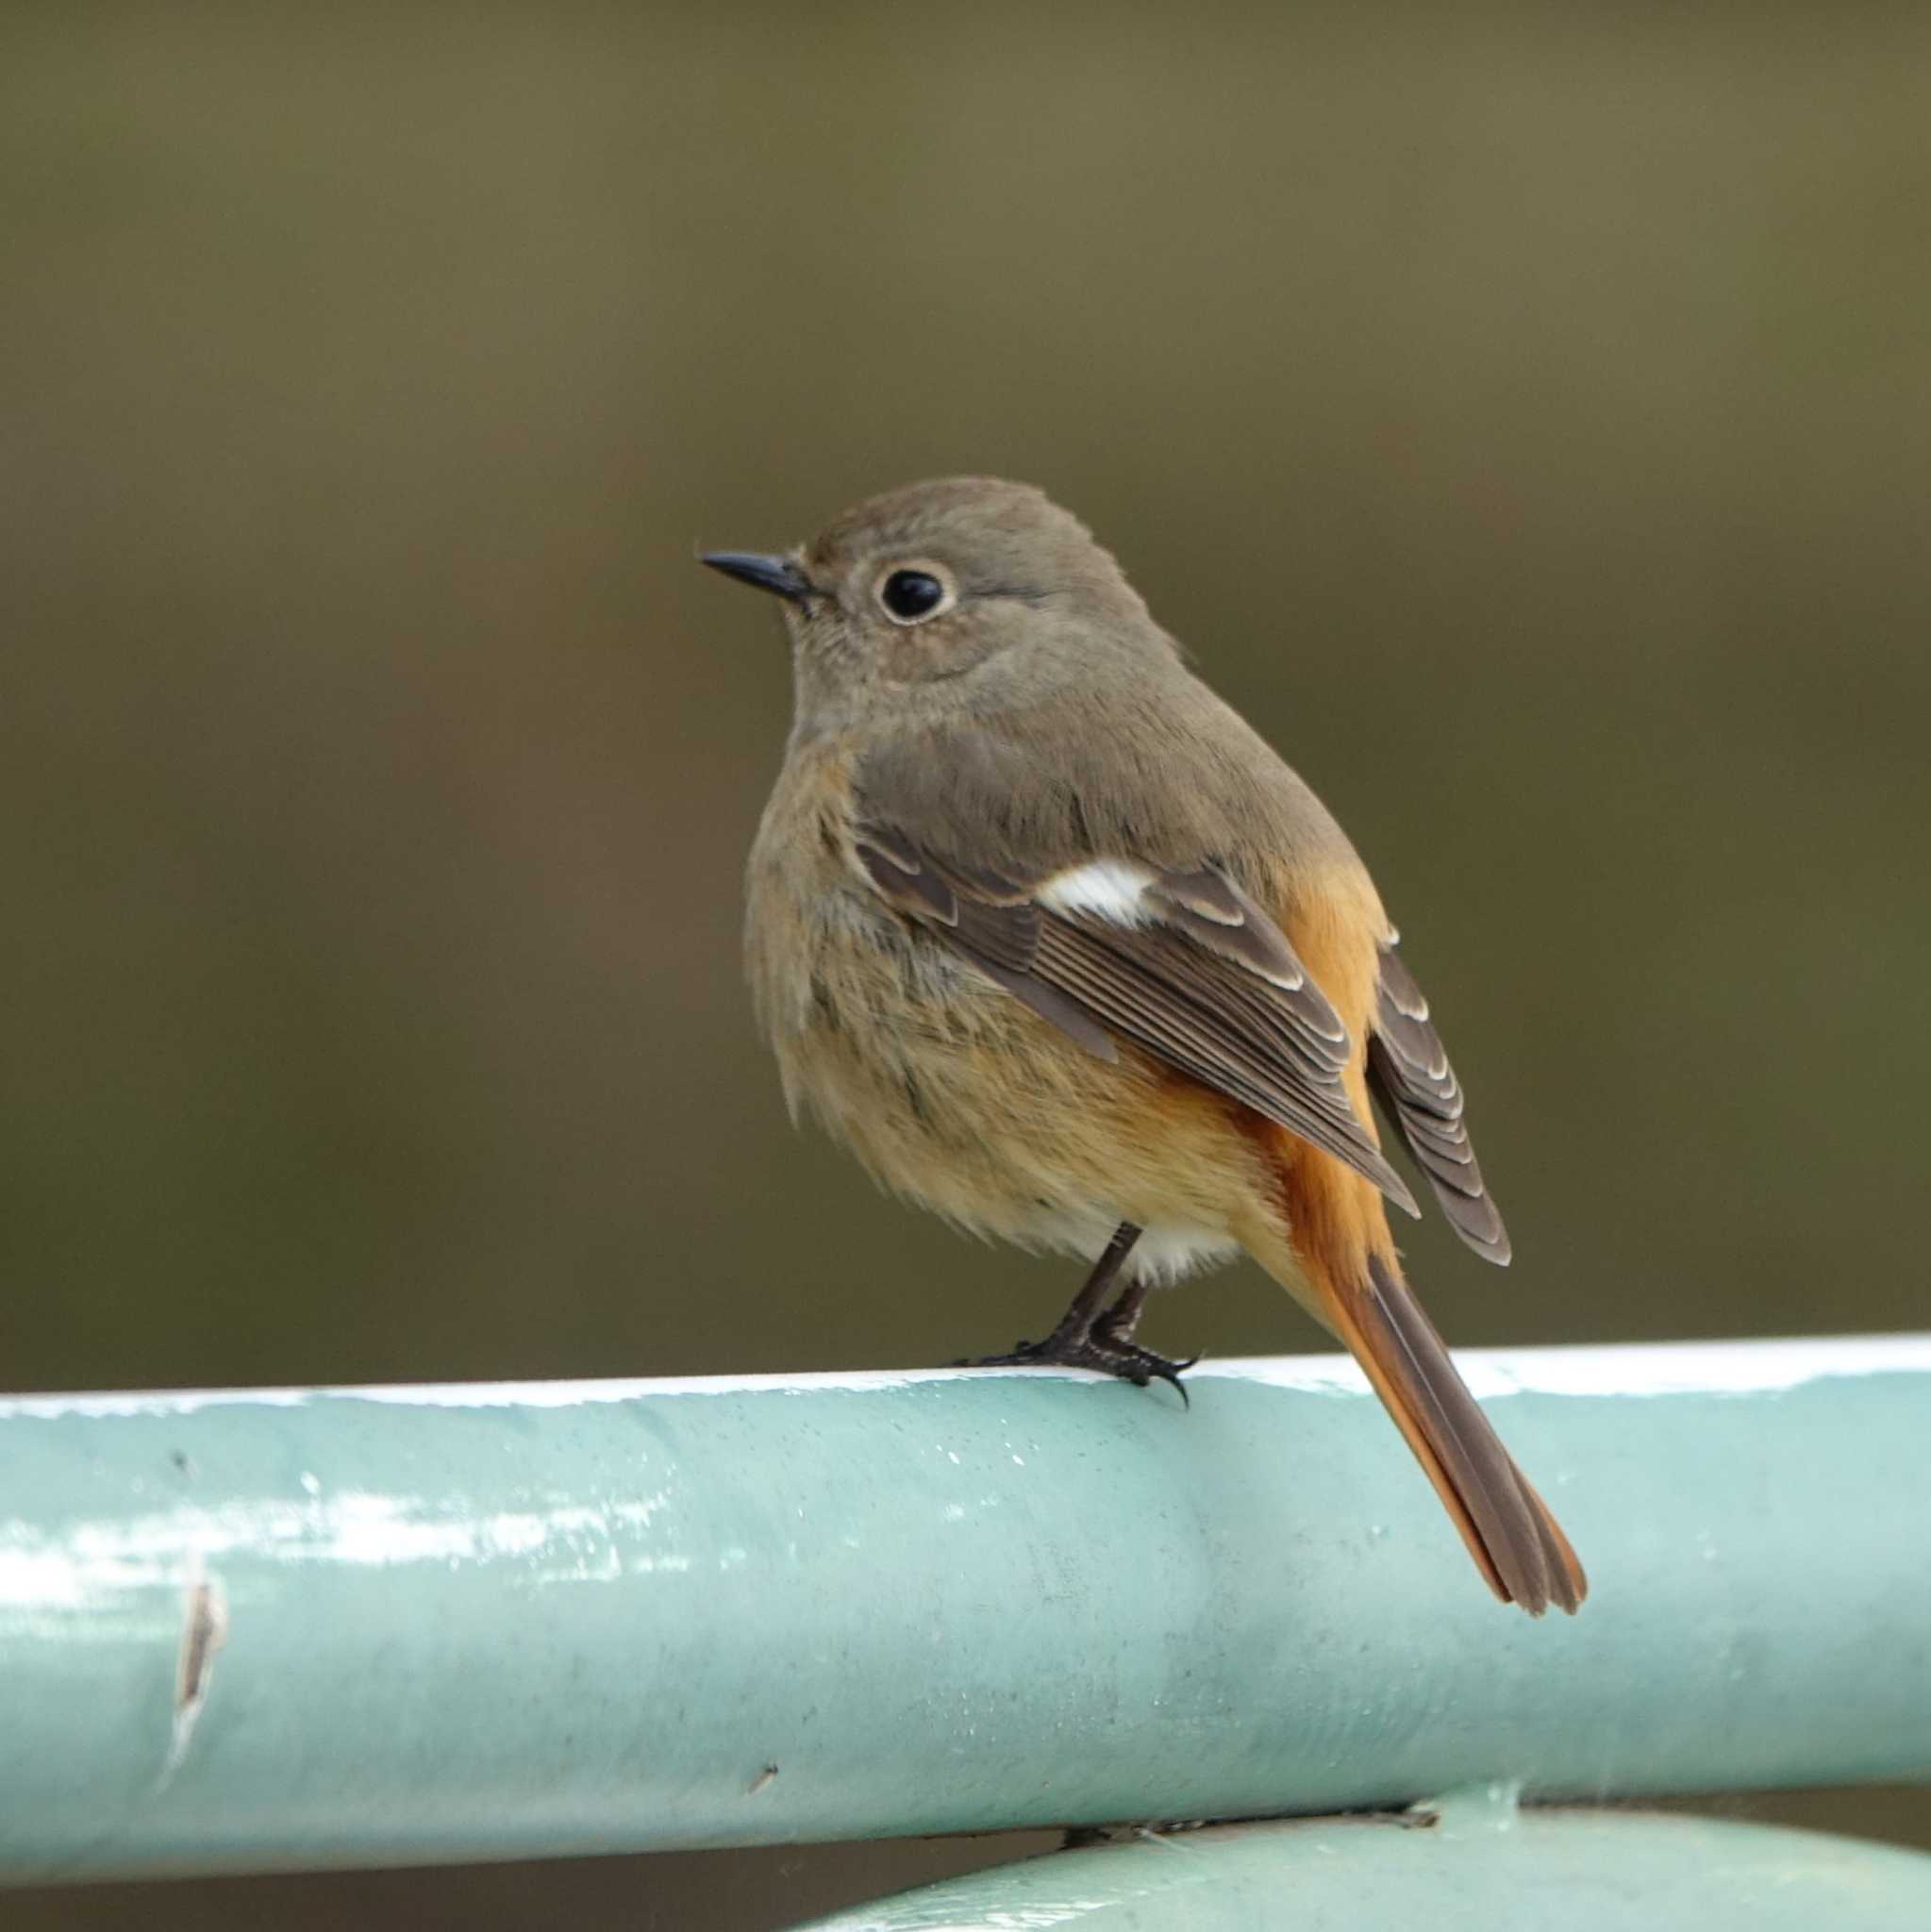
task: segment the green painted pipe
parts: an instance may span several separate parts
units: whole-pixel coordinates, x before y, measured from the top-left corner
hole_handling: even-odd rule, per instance
[[[1868,1842],[1756,1825],[1623,1812],[1523,1812],[1473,1796],[1447,1801],[1424,1822],[1383,1818],[1323,1819],[1148,1836],[978,1873],[814,1922],[798,1932],[1013,1932],[1020,1926],[1105,1932],[1369,1932],[1422,1926],[1432,1932],[1656,1932],[1691,1927],[1745,1932],[1919,1932],[1931,1923],[1931,1857]]]
[[[1533,1622],[1490,1599],[1405,1448],[1347,1363],[1235,1362],[1194,1372],[1190,1411],[1165,1391],[1036,1370],[726,1380],[26,1398],[0,1404],[0,1872],[16,1880],[756,1843],[1127,1819],[1236,1817],[1396,1803],[1473,1781],[1518,1778],[1539,1796],[1674,1791],[1931,1775],[1931,1337],[1467,1356],[1467,1374],[1585,1554],[1595,1590],[1581,1616]]]

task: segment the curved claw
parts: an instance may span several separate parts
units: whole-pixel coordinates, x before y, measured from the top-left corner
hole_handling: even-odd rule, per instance
[[[1150,1378],[1156,1377],[1169,1384],[1180,1394],[1184,1407],[1190,1407],[1190,1396],[1180,1377],[1201,1358],[1198,1355],[1178,1362],[1155,1356],[1149,1351],[1138,1351],[1140,1355],[1152,1357],[1143,1366],[1141,1373],[1132,1377],[1138,1386],[1146,1387]]]

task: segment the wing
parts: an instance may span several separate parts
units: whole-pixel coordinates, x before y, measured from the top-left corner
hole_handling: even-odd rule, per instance
[[[1430,1182],[1445,1215],[1466,1243],[1486,1258],[1506,1266],[1512,1253],[1507,1231],[1484,1183],[1465,1124],[1463,1095],[1420,989],[1390,941],[1381,951],[1377,1008],[1368,1044],[1368,1078],[1389,1120]]]
[[[897,911],[950,946],[1090,1052],[1114,1060],[1120,1038],[1332,1154],[1412,1214],[1414,1198],[1357,1120],[1342,1079],[1353,1051],[1346,1028],[1271,918],[1218,869],[1164,869],[1128,858],[1092,860],[1032,878],[936,857],[898,826],[861,812],[856,832],[857,857],[872,886]]]

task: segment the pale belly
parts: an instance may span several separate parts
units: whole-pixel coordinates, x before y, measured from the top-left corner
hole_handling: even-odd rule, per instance
[[[787,909],[753,896],[746,947],[760,1010],[794,1113],[807,1108],[887,1186],[975,1232],[1093,1259],[1124,1221],[1143,1228],[1128,1267],[1138,1279],[1168,1281],[1233,1255],[1240,1207],[1264,1186],[1254,1152],[1220,1101],[1177,1084],[1127,1049],[1115,1065],[1087,1052],[937,941],[911,931],[856,894],[835,890]]]

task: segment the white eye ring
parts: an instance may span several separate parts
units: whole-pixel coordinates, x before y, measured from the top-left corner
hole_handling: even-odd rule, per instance
[[[957,602],[957,586],[951,573],[941,564],[927,558],[916,558],[893,563],[881,572],[874,586],[874,601],[891,622],[901,626],[916,625],[951,610]]]

